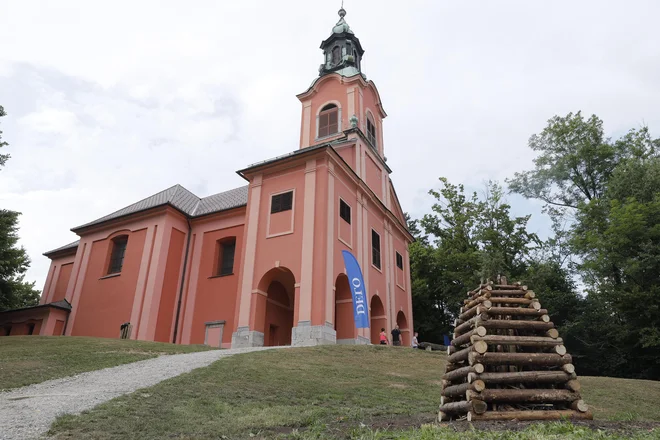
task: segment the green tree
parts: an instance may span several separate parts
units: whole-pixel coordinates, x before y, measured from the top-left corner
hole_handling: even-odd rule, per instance
[[[4,166],[6,162],[9,158],[9,154],[0,154],[0,169]],[[2,132],[0,129],[0,148],[1,148],[8,145],[6,142],[2,141]],[[2,117],[6,116],[6,114],[3,107],[0,104],[0,117]]]
[[[500,273],[513,276],[522,275],[526,266],[525,262],[539,239],[525,230],[529,217],[511,217],[509,205],[504,201],[502,188],[496,183],[488,182],[483,197],[478,197],[476,192],[466,196],[463,185],[453,185],[445,178],[440,178],[441,189],[428,191],[436,200],[432,207],[432,212],[426,215],[418,222],[408,220],[409,229],[415,232],[417,240],[410,248],[413,303],[416,329],[424,341],[443,342],[442,335],[451,333],[453,322],[457,315],[467,292],[477,286],[482,278],[493,277]]]
[[[0,310],[5,310],[31,306],[39,303],[39,291],[34,288],[34,282],[30,283],[25,282],[23,277],[29,266],[30,260],[25,250],[17,246],[18,238],[18,219],[19,213],[6,210],[0,210]]]
[[[616,141],[604,138],[601,120],[594,116],[585,121],[579,113],[562,117],[553,117],[541,134],[530,137],[530,148],[540,153],[533,170],[516,174],[510,183],[511,189],[527,197],[543,200],[556,226],[561,219],[570,219],[568,228],[553,239],[564,244],[562,254],[575,260],[573,266],[585,284],[587,295],[583,302],[580,316],[567,322],[567,330],[588,368],[604,374],[634,377],[659,378],[660,372],[657,361],[660,356],[660,231],[660,140],[651,138],[647,127],[632,130]]]
[[[38,304],[40,292],[34,288],[35,283],[24,282],[24,275],[31,263],[25,249],[17,247],[18,239],[18,217],[21,213],[0,209],[0,311],[17,308],[26,307]],[[0,168],[4,166],[9,157],[8,154],[0,154]],[[0,131],[0,149],[8,144],[2,141],[2,131]],[[7,115],[0,105],[0,117]]]

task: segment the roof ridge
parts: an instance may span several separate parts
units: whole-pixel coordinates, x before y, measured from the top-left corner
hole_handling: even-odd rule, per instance
[[[202,198],[201,198],[196,194],[186,188],[182,185],[181,184],[177,184],[178,188],[176,190],[181,189],[193,195],[197,200],[197,201],[195,205],[190,211],[191,212],[187,214],[193,217],[195,213],[201,202]],[[175,191],[173,198],[176,197],[177,193]]]

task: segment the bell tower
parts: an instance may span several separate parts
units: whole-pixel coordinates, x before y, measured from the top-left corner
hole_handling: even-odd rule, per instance
[[[322,42],[320,47],[323,51],[324,55],[324,63],[319,66],[319,76],[334,72],[341,74],[342,76],[349,77],[360,73],[361,61],[364,52],[359,40],[354,34],[345,20],[346,11],[342,7],[338,13],[340,18],[336,25],[333,27],[331,36]]]
[[[322,144],[331,144],[336,150],[361,178],[366,179],[367,169],[372,169],[369,185],[378,186],[378,194],[385,194],[383,187],[391,171],[385,162],[382,128],[383,119],[387,116],[383,108],[379,93],[373,81],[368,80],[363,71],[362,61],[365,52],[358,38],[345,20],[346,12],[343,7],[338,11],[339,21],[333,26],[330,36],[321,42],[320,48],[323,52],[323,63],[318,68],[319,75],[307,90],[297,96],[302,105],[300,149]]]

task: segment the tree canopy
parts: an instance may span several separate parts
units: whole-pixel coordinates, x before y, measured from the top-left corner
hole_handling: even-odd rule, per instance
[[[0,209],[0,311],[30,306],[38,304],[40,292],[35,289],[35,282],[25,282],[24,277],[30,264],[30,260],[24,248],[18,246],[18,217],[20,213],[3,209]],[[4,166],[9,157],[9,154],[0,155],[0,168]],[[0,148],[8,144],[1,139],[2,133],[0,130]],[[0,105],[0,117],[5,116],[4,108]]]
[[[411,247],[411,267],[415,324],[422,340],[442,343],[442,335],[449,333],[466,291],[476,286],[481,280],[501,273],[534,289],[556,325],[582,374],[658,379],[660,375],[660,205],[660,140],[651,136],[648,127],[632,129],[616,140],[605,137],[603,123],[596,115],[586,118],[579,112],[551,118],[541,132],[530,137],[528,147],[538,153],[532,169],[515,173],[507,182],[511,192],[544,202],[544,211],[551,217],[553,234],[544,242],[526,229],[530,216],[513,217],[501,186],[493,181],[488,183],[481,197],[474,193],[466,195],[462,185],[454,185],[440,177],[441,189],[429,191],[436,200],[429,213],[419,220],[409,219],[409,227],[418,240]]]

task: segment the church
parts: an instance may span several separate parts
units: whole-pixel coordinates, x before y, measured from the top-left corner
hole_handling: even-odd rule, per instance
[[[323,59],[318,76],[308,89],[296,96],[302,104],[299,148],[291,153],[257,163],[236,171],[247,182],[244,186],[201,198],[178,184],[112,213],[71,229],[80,240],[44,253],[52,261],[38,306],[0,313],[0,335],[57,335],[120,338],[187,344],[204,344],[225,348],[257,346],[378,343],[380,330],[400,327],[403,345],[410,345],[413,326],[408,245],[413,242],[390,176],[384,148],[383,121],[387,115],[375,84],[362,72],[363,47],[345,20],[343,7],[329,37],[321,43]],[[352,294],[342,254],[343,250],[351,252],[360,264],[366,289],[370,328],[355,328]]]

